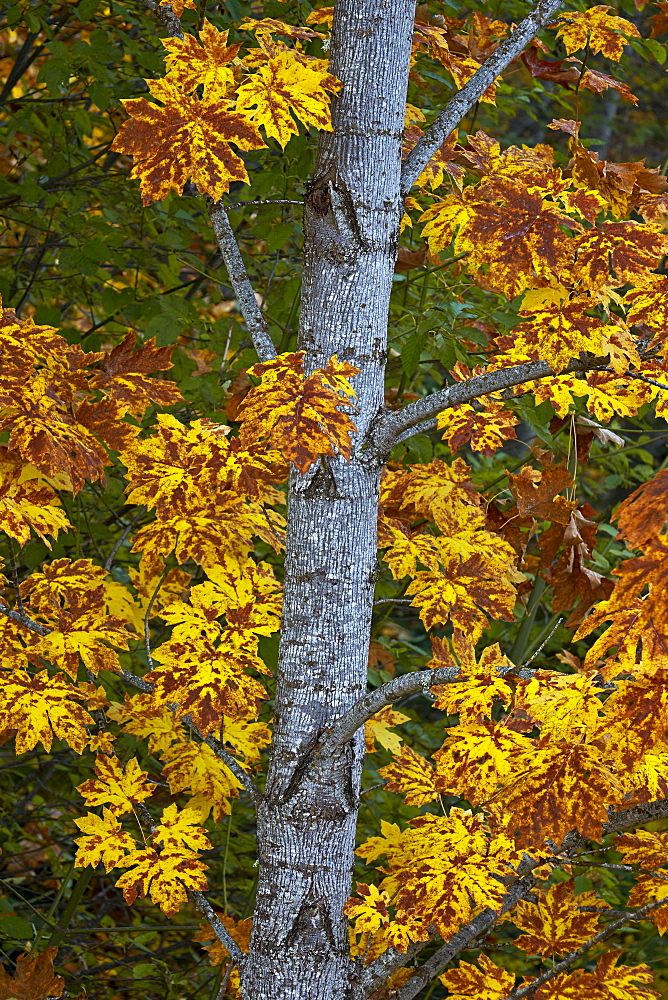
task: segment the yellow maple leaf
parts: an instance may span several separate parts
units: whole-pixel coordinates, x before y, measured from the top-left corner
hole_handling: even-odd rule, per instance
[[[503,1000],[512,992],[515,982],[514,975],[494,963],[483,953],[477,958],[480,968],[470,963],[460,962],[457,968],[453,969],[438,977],[441,983],[447,987],[450,1000],[469,1000],[472,996],[479,1000]]]
[[[127,852],[135,849],[134,839],[128,832],[123,831],[115,813],[105,807],[102,818],[93,813],[88,813],[83,817],[75,818],[74,821],[84,835],[73,840],[78,846],[75,862],[76,867],[95,866],[100,862],[104,863],[107,872],[114,868]]]
[[[117,816],[133,810],[133,803],[143,802],[153,794],[153,786],[145,783],[146,773],[141,770],[136,759],[130,759],[124,769],[117,758],[103,755],[97,755],[95,766],[96,778],[91,778],[76,787],[79,792],[90,806],[104,805],[109,807],[110,812]]]
[[[604,704],[598,696],[605,690],[595,682],[592,675],[567,675],[552,671],[538,671],[530,681],[522,682],[522,688],[516,700],[515,711],[522,710],[541,727],[541,735],[559,739],[569,739],[581,734],[585,734],[595,726]]]
[[[186,563],[191,559],[208,571],[214,571],[221,561],[233,554],[241,564],[254,546],[253,537],[261,538],[278,551],[283,547],[285,519],[281,514],[230,491],[204,499],[186,515],[173,517],[160,518],[137,533],[132,551],[142,553],[148,575],[159,575],[164,566],[164,558],[174,552],[179,563]]]
[[[20,466],[8,460],[4,453],[0,453],[0,529],[22,545],[28,542],[33,530],[49,548],[52,548],[48,536],[56,538],[60,530],[68,530],[70,525],[66,512],[62,509],[56,493],[33,466],[27,465]]]
[[[192,797],[187,804],[197,811],[202,820],[212,811],[214,821],[218,822],[231,811],[229,799],[238,797],[241,784],[220,760],[208,745],[182,741],[162,751],[161,756],[164,763],[163,773],[169,784],[173,795],[187,790]]]
[[[240,756],[250,764],[256,763],[261,760],[261,750],[271,744],[272,734],[268,726],[263,722],[225,719],[222,736],[223,741],[232,747],[235,755]]]
[[[183,739],[182,725],[176,720],[174,714],[168,706],[157,702],[152,694],[139,693],[131,696],[126,693],[124,706],[115,702],[107,713],[109,718],[122,724],[125,731],[140,738],[148,738],[148,751],[159,756],[175,742]]]
[[[122,101],[130,118],[121,126],[112,146],[114,151],[134,156],[135,162],[130,177],[139,178],[144,205],[163,198],[171,191],[180,192],[191,177],[200,191],[217,201],[234,181],[248,182],[248,175],[243,161],[229,143],[241,150],[257,149],[266,146],[257,130],[243,114],[229,108],[213,88],[201,98],[187,94],[168,79],[147,81],[151,94],[162,102],[162,106],[150,102],[144,97]]]
[[[661,995],[647,985],[653,981],[653,971],[646,965],[632,967],[624,966],[615,967],[622,951],[614,950],[608,952],[601,957],[593,973],[578,970],[572,974],[562,973],[540,987],[535,993],[536,1000],[581,1000],[585,997],[592,1000],[647,1000]]]
[[[569,880],[550,887],[544,896],[540,896],[537,903],[520,901],[514,909],[511,918],[513,923],[525,933],[513,943],[531,955],[562,955],[575,950],[597,933],[599,917],[598,912],[582,912],[579,908],[585,906],[594,906],[602,910],[609,905],[597,897],[595,892],[586,892],[575,896],[573,880]]]
[[[428,464],[384,473],[381,485],[381,502],[385,507],[414,508],[416,515],[421,514],[434,521],[443,532],[448,534],[461,531],[462,527],[479,527],[485,522],[481,510],[482,498],[471,481],[471,468],[459,457],[449,464],[437,459]]]
[[[549,302],[541,306],[522,310],[523,314],[530,316],[513,330],[513,335],[521,336],[525,345],[536,344],[540,358],[547,361],[556,373],[560,371],[574,358],[578,358],[581,352],[588,352],[600,356],[603,352],[603,322],[597,317],[588,315],[598,304],[595,299],[583,295]]]
[[[386,876],[380,887],[391,896],[396,907],[396,918],[400,923],[413,921],[418,939],[427,939],[432,923],[445,938],[482,909],[499,905],[505,890],[499,879],[511,872],[511,864],[519,862],[520,856],[511,839],[505,835],[491,836],[482,817],[453,807],[448,816],[423,815],[412,820],[410,827],[397,835],[390,831],[392,839],[373,838],[356,852],[369,859],[383,852],[387,855]]]
[[[442,572],[418,572],[406,591],[407,595],[413,595],[412,606],[420,608],[420,618],[428,629],[438,625],[445,625],[450,619],[455,628],[470,635],[473,641],[477,642],[488,623],[489,617],[512,622],[516,596],[515,589],[507,576],[500,576],[498,565],[491,561],[486,561],[482,555],[476,554],[462,563],[452,559],[445,564]]]
[[[444,430],[443,438],[453,454],[465,444],[469,444],[472,450],[490,456],[500,449],[506,441],[516,438],[515,427],[520,421],[513,413],[504,407],[503,403],[488,400],[478,410],[469,404],[451,407],[439,414],[437,421],[439,429]]]
[[[19,669],[4,676],[0,691],[0,729],[16,729],[16,752],[20,754],[33,749],[41,741],[46,750],[50,751],[54,735],[63,740],[78,753],[82,753],[88,742],[87,726],[94,723],[89,713],[72,699],[79,699],[83,696],[67,679],[63,674],[49,675],[45,669],[31,675],[27,671]]]
[[[192,34],[187,34],[181,39],[177,37],[162,39],[162,43],[167,51],[165,62],[168,79],[180,86],[187,92],[191,92],[202,84],[208,96],[219,95],[223,98],[235,86],[234,74],[230,64],[236,57],[240,47],[240,43],[227,47],[228,31],[220,31],[205,18],[200,31],[200,43]]]
[[[434,771],[429,762],[405,745],[393,759],[389,765],[379,768],[379,773],[386,782],[385,786],[388,791],[401,793],[405,795],[405,801],[407,805],[421,806],[438,798],[438,793],[434,781]]]
[[[199,824],[202,818],[201,813],[196,809],[187,807],[180,811],[176,804],[171,804],[163,811],[161,821],[157,826],[153,834],[153,841],[162,844],[163,851],[178,851],[184,847],[194,851],[210,849],[212,846],[205,832]]]
[[[197,853],[186,849],[176,850],[166,850],[159,854],[154,849],[149,849],[135,851],[126,856],[121,866],[131,869],[118,879],[116,885],[123,890],[124,899],[130,905],[139,897],[143,897],[150,893],[152,901],[168,916],[174,915],[187,900],[187,889],[205,890],[207,886],[205,871],[207,866],[199,859]]]
[[[223,717],[247,719],[256,717],[260,701],[268,697],[266,690],[259,681],[245,673],[248,668],[265,674],[268,670],[257,655],[257,638],[250,636],[243,645],[225,641],[217,648],[208,640],[196,641],[171,639],[161,645],[152,655],[159,663],[146,677],[154,686],[154,694],[157,703],[169,705],[177,703],[176,715],[179,719],[191,714],[200,731],[206,735],[220,728]]]
[[[61,667],[75,679],[79,666],[79,659],[96,677],[101,669],[117,673],[121,668],[118,654],[111,646],[127,649],[130,636],[122,620],[101,614],[97,598],[102,596],[102,587],[99,592],[91,591],[82,595],[82,604],[72,606],[60,610],[54,618],[52,630],[35,645],[39,653],[54,664]]]
[[[169,5],[176,17],[180,18],[184,9],[188,9],[197,10],[197,6],[194,0],[160,0],[160,6]]]
[[[499,674],[500,669],[512,670],[513,664],[501,651],[498,643],[486,648],[477,662],[475,654],[475,645],[457,631],[453,638],[453,646],[460,665],[459,676],[463,679],[432,689],[437,696],[435,707],[452,714],[458,713],[461,725],[475,724],[484,716],[490,717],[493,703],[498,700],[507,705],[512,699],[512,689]],[[434,640],[434,656],[427,665],[434,668],[454,665],[444,641]]]
[[[387,894],[378,890],[376,886],[357,882],[356,885],[359,896],[350,898],[344,906],[344,913],[351,919],[355,921],[355,933],[373,933],[390,920],[388,910],[389,898]]]
[[[587,46],[593,54],[601,53],[608,58],[616,61],[620,60],[627,42],[625,37],[640,37],[640,32],[632,22],[613,14],[609,14],[610,6],[599,5],[590,8],[585,12],[568,12],[560,13],[557,35],[562,38],[568,55]]]
[[[440,750],[432,755],[437,767],[436,786],[441,793],[460,795],[472,804],[484,803],[512,773],[517,759],[523,759],[527,751],[527,739],[501,724],[489,722],[482,725],[471,727],[458,726],[448,731],[448,736]]]
[[[322,61],[299,58],[293,50],[278,51],[247,81],[238,88],[236,109],[244,113],[265,129],[267,135],[276,138],[283,148],[293,135],[299,134],[294,117],[304,124],[325,131],[331,132],[330,94],[339,92],[344,84],[327,71]]]
[[[366,752],[370,753],[376,751],[376,741],[384,748],[394,753],[398,751],[403,740],[402,736],[397,733],[390,732],[389,729],[409,720],[410,717],[398,711],[393,710],[389,705],[377,712],[365,725]]]
[[[304,351],[279,355],[274,360],[255,365],[248,372],[263,379],[261,384],[250,390],[239,411],[243,421],[240,438],[243,446],[265,438],[271,447],[281,450],[303,475],[321,455],[335,455],[335,449],[348,460],[352,449],[351,434],[356,430],[351,418],[339,408],[353,405],[341,396],[355,397],[355,393],[348,380],[360,370],[333,356],[325,366],[306,376],[303,369]]]

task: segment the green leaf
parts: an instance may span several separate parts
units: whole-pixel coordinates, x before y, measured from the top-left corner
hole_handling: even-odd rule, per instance
[[[419,364],[424,340],[424,335],[417,331],[409,336],[401,351],[401,362],[404,373],[409,379],[415,372]]]
[[[60,58],[55,58],[49,60],[43,64],[38,73],[37,82],[46,84],[49,93],[54,96],[59,96],[62,89],[66,89],[71,72],[71,69],[67,60]]]
[[[439,354],[439,359],[444,366],[448,371],[452,371],[454,368],[457,360],[456,347],[455,343],[452,337],[448,335],[443,337],[442,345]]]

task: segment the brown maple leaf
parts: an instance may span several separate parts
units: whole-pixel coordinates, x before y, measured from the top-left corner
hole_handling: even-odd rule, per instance
[[[617,514],[620,536],[626,539],[630,547],[634,548],[642,546],[653,537],[660,534],[665,525],[668,509],[668,470],[664,469],[638,488],[620,504]]]
[[[519,514],[524,517],[529,516],[538,519],[545,519],[567,524],[572,512],[576,505],[575,501],[570,501],[558,494],[573,485],[573,480],[565,466],[548,464],[540,471],[536,471],[530,466],[524,466],[518,475],[510,475],[511,489],[516,499]]]
[[[61,997],[64,987],[64,979],[54,973],[53,962],[57,952],[57,947],[50,947],[40,954],[34,955],[25,954],[19,955],[15,972],[11,979],[4,967],[0,967],[0,1000],[43,1000],[47,997]]]

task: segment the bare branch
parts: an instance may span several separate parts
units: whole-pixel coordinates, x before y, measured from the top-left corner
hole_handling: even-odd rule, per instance
[[[625,914],[619,919],[591,938],[574,952],[568,954],[551,968],[531,982],[509,994],[506,1000],[518,1000],[533,995],[538,988],[561,973],[568,970],[575,962],[599,943],[609,938],[620,929],[630,923],[644,920],[648,913],[662,905],[666,905],[666,899],[651,901],[632,913]]]
[[[531,14],[526,17],[509,37],[503,41],[492,55],[487,59],[454,97],[409,154],[403,166],[401,182],[401,192],[403,197],[407,196],[415,182],[448,135],[457,127],[468,112],[503,71],[525,48],[540,29],[550,22],[563,0],[539,0]]]
[[[421,432],[424,428],[418,426],[450,407],[530,381],[555,376],[555,371],[544,361],[539,360],[489,372],[452,385],[414,401],[401,410],[385,412],[373,423],[357,457],[364,465],[377,466],[384,462],[392,447],[400,440],[404,440],[413,434]],[[558,374],[583,373],[598,369],[605,365],[607,359],[590,356],[586,360],[574,359]]]
[[[457,667],[442,667],[408,673],[392,679],[359,700],[343,715],[333,722],[324,732],[315,751],[315,756],[329,756],[352,739],[358,729],[383,708],[394,703],[407,695],[430,690],[432,687],[456,681],[461,675]],[[501,676],[514,670],[521,677],[530,679],[535,672],[512,666],[498,669]]]
[[[115,558],[118,552],[134,528],[142,518],[146,512],[146,508],[141,506],[138,512],[129,523],[115,544],[108,557],[104,565],[105,571],[110,572]]]
[[[173,11],[171,4],[160,5],[153,0],[145,0],[146,4],[153,13],[161,20],[167,31],[168,37],[176,37],[183,39],[184,33],[179,19]]]
[[[232,937],[219,918],[202,892],[198,890],[190,890],[190,893],[198,909],[202,914],[211,926],[218,939],[228,952],[236,965],[242,965],[246,959],[246,955],[241,950],[238,944]]]
[[[603,835],[613,833],[639,826],[656,820],[668,818],[668,797],[647,803],[636,805],[628,809],[621,809],[614,812],[610,811],[608,822],[603,824]]]
[[[41,636],[45,636],[51,633],[52,630],[46,626],[29,618],[25,613],[23,614],[3,604],[0,604],[0,612],[16,623]]]
[[[266,361],[276,357],[276,351],[270,336],[266,321],[258,304],[244,264],[225,208],[221,200],[216,203],[207,195],[205,199],[220,252],[225,263],[230,281],[256,352],[261,361]]]

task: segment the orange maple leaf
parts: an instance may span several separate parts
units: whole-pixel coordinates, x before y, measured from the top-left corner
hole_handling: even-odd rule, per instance
[[[540,748],[532,747],[516,762],[514,779],[490,798],[490,803],[499,802],[511,816],[504,827],[515,832],[518,844],[540,845],[547,837],[559,844],[570,830],[576,829],[584,836],[600,842],[602,835],[602,823],[608,819],[608,806],[619,803],[623,797],[621,784],[605,761],[600,750],[595,745],[557,741]]]
[[[356,396],[348,380],[360,370],[333,356],[324,368],[319,368],[306,377],[303,366],[304,351],[281,355],[273,360],[256,365],[249,369],[250,374],[262,378],[261,384],[251,389],[239,409],[243,422],[241,432],[242,445],[248,446],[259,439],[265,439],[271,447],[281,450],[303,475],[316,462],[319,455],[334,455],[337,451],[349,460],[352,448],[351,435],[356,430],[352,420],[340,407],[353,405],[342,398],[341,393],[349,397]]]
[[[216,92],[205,93],[202,99],[187,94],[168,79],[147,82],[151,94],[163,102],[163,106],[151,103],[145,97],[123,101],[130,118],[121,126],[111,149],[136,157],[130,177],[138,177],[145,205],[163,198],[171,191],[181,193],[186,182],[192,177],[199,190],[217,201],[233,181],[248,182],[248,175],[243,161],[231,147],[230,142],[242,150],[261,149],[265,144],[256,129],[243,114],[230,109]]]

